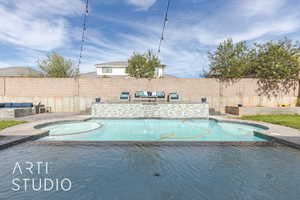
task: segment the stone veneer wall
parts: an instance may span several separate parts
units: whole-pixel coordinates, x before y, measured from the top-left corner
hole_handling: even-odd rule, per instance
[[[96,103],[92,105],[92,113],[93,117],[106,118],[207,118],[209,115],[209,104],[191,103],[161,103],[157,104],[143,103]]]

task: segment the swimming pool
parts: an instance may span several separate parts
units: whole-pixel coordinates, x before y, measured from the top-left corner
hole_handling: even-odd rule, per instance
[[[0,179],[0,199],[8,199],[21,200],[25,199],[38,200],[44,199],[51,200],[65,200],[74,199],[78,200],[99,199],[108,199],[121,200],[125,199],[136,200],[154,200],[210,199],[277,200],[298,200],[300,195],[300,151],[284,146],[272,147],[244,146],[240,147],[228,146],[141,146],[104,146],[79,144],[63,144],[63,145],[28,142],[0,151]],[[36,192],[31,189],[24,191],[24,186],[17,192],[12,190],[12,178],[42,178],[61,179],[66,177],[72,181],[72,190],[65,192],[60,190],[48,192],[40,191]],[[37,168],[33,169],[34,174],[27,173],[11,175],[15,164],[18,161],[24,170],[24,162],[32,162],[43,161],[49,163],[49,173],[37,174]],[[28,187],[32,186],[30,181]]]
[[[54,124],[41,128],[49,131],[50,136],[42,139],[43,140],[53,140],[76,141],[158,141],[156,142],[163,141],[253,141],[257,142],[265,140],[254,135],[254,130],[263,130],[262,127],[236,123],[220,122],[215,120],[203,119],[183,120],[151,119],[94,119],[84,122],[65,123]]]

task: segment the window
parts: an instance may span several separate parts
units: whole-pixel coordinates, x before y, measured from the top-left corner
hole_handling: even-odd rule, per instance
[[[102,69],[102,73],[112,73],[112,68],[110,67],[103,67]]]

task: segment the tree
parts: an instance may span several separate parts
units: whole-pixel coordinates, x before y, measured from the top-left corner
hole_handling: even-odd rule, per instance
[[[298,96],[296,104],[296,106],[299,106],[300,108],[300,79],[299,77],[298,86]],[[295,55],[295,57],[297,57],[299,65],[300,65],[300,51],[298,51]]]
[[[250,49],[245,42],[240,42],[235,45],[233,43],[230,39],[223,42],[218,46],[216,51],[208,54],[210,63],[210,72],[208,73],[208,77],[215,77],[226,80],[235,80],[241,78],[257,78],[258,80],[260,94],[268,95],[268,96],[272,95],[276,96],[280,92],[288,93],[291,89],[295,89],[300,73],[300,64],[297,59],[297,53],[300,49],[299,43],[294,43],[288,39],[280,40],[276,42],[271,41],[263,44],[256,44]]]
[[[128,66],[126,69],[126,73],[130,74],[129,75],[129,76],[137,78],[153,78],[155,75],[155,68],[161,65],[159,60],[157,56],[151,51],[149,49],[149,51],[143,54],[139,54],[135,53],[133,55],[128,61]]]
[[[73,77],[79,74],[79,71],[75,69],[73,62],[70,60],[65,59],[64,57],[55,52],[51,52],[53,53],[48,54],[46,59],[40,62],[39,60],[38,65],[42,72],[45,77],[55,77],[62,78],[69,77]]]
[[[210,72],[206,74],[206,77],[213,77],[218,78],[222,80],[231,80],[239,78],[243,76],[247,70],[249,63],[249,50],[245,42],[240,42],[236,44],[233,43],[232,39],[228,39],[220,44],[214,52],[210,52],[208,53]]]
[[[300,66],[296,54],[299,49],[300,49],[298,44],[293,44],[289,39],[285,39],[275,42],[271,41],[264,44],[255,44],[255,54],[254,58],[252,62],[252,67],[255,74],[255,77],[259,79],[258,83],[260,87],[260,91],[265,94],[270,95],[274,95],[276,96],[278,92],[283,92],[288,93],[291,89],[295,89],[298,81],[299,81],[300,70]]]

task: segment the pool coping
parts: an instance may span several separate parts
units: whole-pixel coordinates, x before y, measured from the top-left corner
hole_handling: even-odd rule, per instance
[[[31,141],[37,140],[43,137],[45,137],[49,135],[48,132],[47,133],[43,133],[35,135],[25,136],[0,136],[0,137],[4,137],[6,138],[4,143],[1,142],[0,145],[0,150],[2,150],[13,146],[18,144],[26,142]]]
[[[65,145],[85,145],[106,146],[163,146],[197,146],[278,146],[282,145],[271,141],[90,141],[70,140],[66,141],[58,140],[50,140],[48,141],[42,140],[38,141],[34,141],[35,144],[41,144],[58,145],[56,146]]]
[[[274,142],[281,144],[287,145],[295,148],[300,149],[300,131],[295,129],[283,126],[262,122],[253,121],[249,120],[234,119],[222,116],[211,116],[208,118],[201,118],[179,119],[181,120],[204,119],[208,119],[215,120],[219,122],[226,122],[250,125],[255,126],[266,129],[267,130],[254,131],[255,136],[263,138],[269,140],[267,141],[206,141],[135,141],[96,141],[98,142],[90,141],[34,141],[40,143],[52,143],[66,144],[71,143],[76,144],[81,143],[93,143],[109,145],[134,145],[138,144],[149,145],[172,145],[177,144],[184,145],[182,144],[192,145],[228,145],[235,146],[264,145],[268,144],[273,146]],[[74,115],[76,116],[36,121],[30,123],[22,124],[16,126],[10,127],[0,131],[0,136],[16,137],[12,142],[8,142],[8,144],[0,144],[0,149],[6,148],[20,143],[32,140],[36,140],[49,135],[49,131],[40,129],[42,127],[49,125],[58,123],[71,122],[79,122],[86,121],[92,119],[108,119],[106,118],[101,118],[93,117],[89,115]],[[126,119],[124,118],[111,118],[114,119]],[[148,118],[135,118],[138,119],[150,119]],[[163,119],[161,118],[150,118],[153,119]],[[169,118],[173,120],[173,118]]]

